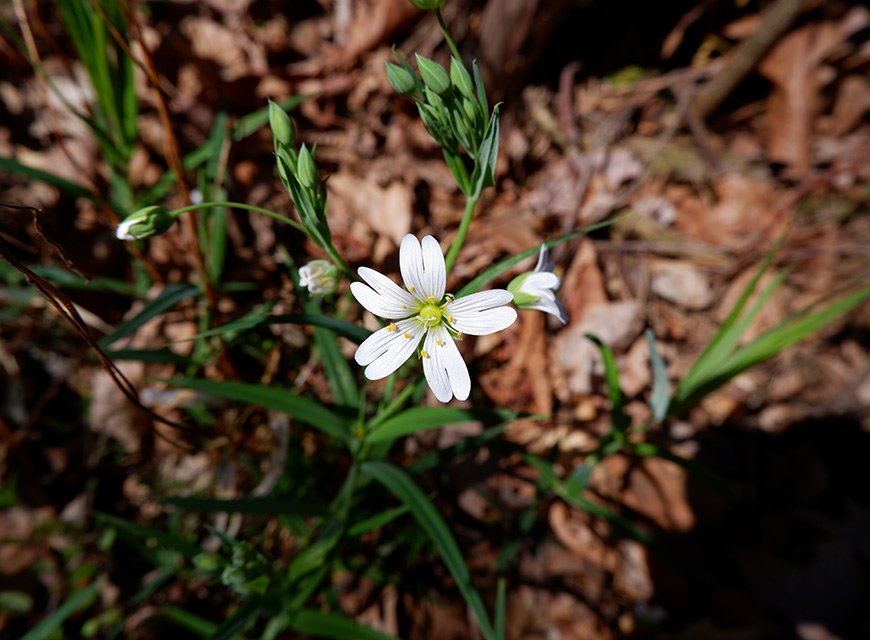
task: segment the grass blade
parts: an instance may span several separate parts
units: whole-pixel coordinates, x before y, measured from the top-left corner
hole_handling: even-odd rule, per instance
[[[608,393],[611,404],[611,411],[613,427],[622,433],[630,426],[631,418],[624,412],[624,399],[621,391],[619,373],[612,350],[595,335],[587,333],[585,337],[596,345],[602,357],[605,373],[605,381],[608,388]]]
[[[499,423],[516,419],[518,413],[508,410],[486,410],[464,409],[449,407],[414,407],[385,420],[381,425],[375,422],[365,440],[372,442],[381,442],[395,439],[418,431],[440,427],[450,424],[473,422]]]
[[[334,613],[325,613],[309,610],[303,610],[298,613],[292,623],[292,628],[300,633],[337,640],[397,640],[394,636],[389,635],[360,624],[342,615]]]
[[[179,302],[197,293],[197,287],[179,283],[169,284],[155,299],[148,302],[137,315],[121,323],[113,333],[101,339],[98,344],[104,349],[122,338],[132,334],[151,319],[169,310]]]
[[[314,400],[296,394],[290,389],[280,388],[233,382],[224,382],[187,378],[173,378],[158,380],[174,386],[192,389],[221,398],[258,405],[285,413],[331,436],[346,442],[351,439],[347,431],[347,420],[326,408]]]
[[[665,418],[671,401],[669,383],[665,364],[657,348],[655,336],[651,329],[646,329],[645,334],[648,345],[653,381],[652,390],[650,396],[650,406],[654,421],[659,422]]]
[[[60,628],[64,621],[82,609],[89,607],[96,599],[101,585],[100,581],[96,581],[74,594],[64,602],[60,606],[24,635],[19,640],[47,640],[56,637],[56,631]]]
[[[496,634],[487,614],[482,601],[473,583],[467,566],[457,544],[444,521],[431,503],[408,475],[403,471],[389,464],[380,462],[366,462],[361,465],[361,470],[381,483],[407,506],[423,530],[433,541],[465,600],[478,622],[481,633],[486,640],[495,640]]]

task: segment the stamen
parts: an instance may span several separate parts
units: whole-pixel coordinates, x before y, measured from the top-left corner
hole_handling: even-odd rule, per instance
[[[429,354],[424,350],[421,350],[421,356],[428,359],[429,358],[430,358]]]
[[[434,303],[435,301],[436,300],[434,295],[430,295],[428,296],[427,297],[427,301]]]
[[[388,326],[387,328],[388,332],[395,332],[397,331],[397,327],[396,324],[391,322]]]
[[[454,321],[454,316],[451,315],[447,317],[448,324],[449,322],[451,325]]]
[[[440,346],[444,346],[444,342],[441,338],[437,339],[437,345]]]
[[[407,332],[406,332],[402,335],[407,339],[411,339],[412,335]]]
[[[413,294],[415,291],[415,287],[413,286],[409,286],[408,289],[409,292]]]

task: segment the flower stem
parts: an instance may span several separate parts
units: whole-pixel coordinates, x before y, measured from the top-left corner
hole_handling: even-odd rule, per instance
[[[466,203],[465,210],[456,236],[449,250],[445,260],[446,271],[449,273],[455,262],[466,237],[478,200],[477,198],[469,198]]]
[[[440,8],[436,8],[434,11],[439,23],[443,35],[450,49],[452,54],[461,63],[462,59],[457,47],[449,33],[441,13]]]
[[[235,202],[204,202],[183,207],[170,211],[171,215],[176,216],[186,212],[214,207],[225,207],[235,209],[245,210],[262,214],[285,223],[302,232],[307,234],[305,227],[300,223],[292,219],[270,210],[245,203]],[[332,246],[324,247],[324,248],[334,263],[352,280],[355,278],[350,268]]]

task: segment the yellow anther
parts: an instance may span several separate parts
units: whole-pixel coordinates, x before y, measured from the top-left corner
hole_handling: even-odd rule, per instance
[[[413,286],[409,286],[408,289],[409,292],[413,294],[415,291],[415,287]]]
[[[412,335],[407,332],[406,332],[402,335],[407,339],[411,339]]]
[[[462,339],[463,335],[461,332],[457,332],[457,337],[458,339]]]
[[[452,324],[454,321],[454,316],[451,315],[447,317],[447,321]]]
[[[444,342],[441,338],[437,339],[437,345],[439,346],[443,346],[444,344]]]
[[[388,332],[395,332],[397,331],[397,327],[395,323],[390,323],[387,328]]]
[[[436,299],[434,295],[430,295],[428,296],[427,297],[427,301],[432,302],[434,303]]]
[[[421,356],[428,359],[430,357],[428,353],[424,350],[421,350]]]
[[[403,304],[402,307],[403,309],[407,309],[408,308],[407,305]]]

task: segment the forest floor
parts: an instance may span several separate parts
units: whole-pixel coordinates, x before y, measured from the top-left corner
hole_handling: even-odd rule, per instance
[[[501,144],[495,188],[487,191],[447,286],[454,290],[497,261],[574,229],[609,219],[613,224],[553,250],[568,324],[527,311],[511,329],[466,343],[478,403],[550,418],[514,421],[502,436],[516,447],[550,458],[564,471],[579,465],[610,427],[609,403],[598,350],[584,335],[595,333],[615,351],[628,413],[637,424],[647,419],[651,376],[645,328],[652,328],[672,382],[684,376],[778,241],[782,241],[760,286],[784,277],[746,333],[748,341],[796,313],[868,283],[870,179],[870,13],[859,2],[812,2],[749,67],[744,78],[708,113],[693,119],[693,105],[733,62],[733,53],[760,25],[766,3],[679,2],[664,12],[635,3],[448,0],[443,13],[465,58],[479,60],[491,101],[502,101]],[[607,456],[592,475],[589,494],[652,534],[655,544],[638,541],[613,524],[555,499],[540,506],[508,569],[509,639],[651,637],[700,638],[870,637],[870,485],[862,471],[870,456],[870,309],[866,304],[709,395],[684,416],[655,426],[646,437],[700,465],[730,489],[658,457]],[[335,246],[348,262],[396,274],[398,244],[405,234],[433,234],[447,247],[462,216],[462,196],[411,102],[394,93],[383,70],[392,50],[448,61],[436,20],[403,0],[268,2],[257,0],[172,1],[141,4],[141,44],[149,49],[182,155],[207,142],[219,116],[230,126],[267,103],[305,97],[291,113],[302,141],[316,145],[320,170],[328,175],[329,221]],[[129,600],[156,569],[133,551],[103,553],[104,531],[92,514],[100,511],[159,528],[173,512],[162,500],[172,489],[245,491],[227,459],[270,456],[271,434],[256,430],[231,431],[192,452],[155,437],[156,426],[120,394],[90,350],[42,298],[5,271],[0,302],[0,591],[31,599],[26,614],[0,603],[0,636],[11,637],[58,607],[76,583],[106,571],[100,611]],[[56,274],[70,264],[89,277],[134,281],[127,245],[115,239],[114,226],[128,211],[105,212],[93,202],[5,167],[0,176],[0,202],[43,209],[39,230],[28,211],[0,208],[0,236],[10,252],[54,281],[75,302],[95,335],[106,334],[143,307],[122,292],[65,286]],[[104,191],[107,171],[92,135],[33,70],[16,42],[0,37],[0,156]],[[493,472],[482,453],[431,482],[440,509],[486,594],[510,530],[491,498],[518,510],[535,490],[529,471]],[[373,587],[364,580],[337,584],[343,609],[364,623],[408,639],[474,638],[463,602],[433,559],[413,565],[402,584]],[[224,282],[257,282],[260,289],[221,294],[215,308],[221,323],[240,317],[264,300],[274,301],[273,313],[291,313],[296,302],[282,255],[286,251],[299,263],[321,254],[302,235],[269,219],[238,213],[228,217]],[[212,169],[231,199],[286,213],[293,209],[275,174],[271,134],[266,126],[224,143]],[[165,582],[125,612],[124,637],[150,638],[175,631],[159,607],[172,602],[201,612],[229,609],[228,597],[192,579]],[[40,3],[28,21],[48,79],[71,104],[85,109],[94,96],[56,15]],[[140,139],[130,160],[130,186],[145,192],[166,172],[166,132],[152,87],[139,69]],[[189,237],[181,228],[149,241],[144,262],[160,284],[193,281]],[[195,305],[181,305],[136,330],[126,348],[159,349],[199,333]],[[185,399],[154,380],[176,374],[175,364],[130,362],[121,368],[153,410],[177,417]],[[445,448],[483,428],[472,424],[407,438],[402,456]],[[309,395],[329,398],[322,371],[304,364],[293,373]],[[268,334],[278,353],[304,344],[304,331],[285,325]],[[0,8],[0,17],[19,35],[22,25],[19,1]],[[240,351],[233,369],[240,375],[267,376]],[[219,363],[206,366],[205,376],[227,376]],[[183,206],[182,194],[172,190],[166,206]],[[194,346],[183,341],[172,348],[186,357]],[[534,265],[531,258],[499,283]]]

